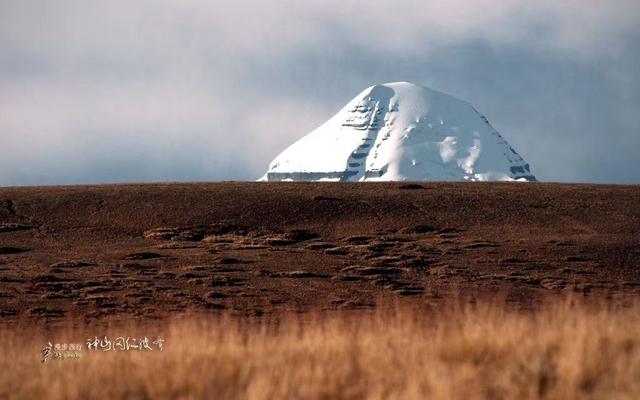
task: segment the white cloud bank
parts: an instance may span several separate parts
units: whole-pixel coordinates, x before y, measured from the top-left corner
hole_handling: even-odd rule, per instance
[[[215,2],[203,0],[161,1],[4,0],[0,8],[0,185],[101,181],[185,179],[250,179],[260,175],[270,159],[282,148],[333,114],[347,100],[376,79],[393,80],[398,73],[393,64],[404,64],[404,71],[418,71],[423,66],[414,62],[429,59],[428,66],[437,65],[442,50],[477,42],[494,49],[519,49],[530,57],[565,59],[585,65],[600,65],[616,101],[638,99],[637,86],[628,85],[639,73],[617,65],[631,63],[640,38],[640,6],[634,1],[543,0],[527,4],[517,0],[379,1],[304,0]],[[408,74],[421,80],[416,83],[447,83],[448,79],[426,70]],[[470,56],[453,90],[460,90],[478,67]],[[590,180],[589,176],[541,176],[548,179]],[[535,121],[528,121],[522,108],[521,124],[535,130]],[[513,102],[497,93],[487,103]],[[517,149],[535,160],[535,149]],[[515,143],[532,143],[516,136]]]

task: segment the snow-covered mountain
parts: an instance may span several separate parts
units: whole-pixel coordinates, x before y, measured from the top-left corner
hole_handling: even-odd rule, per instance
[[[529,165],[490,124],[487,119],[468,103],[441,92],[406,82],[398,82],[369,87],[353,99],[340,111],[321,126],[291,145],[273,160],[262,180],[271,181],[424,181],[450,181],[535,180]]]

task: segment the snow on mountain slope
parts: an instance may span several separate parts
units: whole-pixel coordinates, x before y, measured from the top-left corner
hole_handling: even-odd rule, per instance
[[[468,103],[441,92],[405,82],[371,86],[353,99],[340,111],[321,126],[291,145],[273,160],[261,181],[400,181],[404,180],[449,181],[535,180],[529,166],[484,117]]]

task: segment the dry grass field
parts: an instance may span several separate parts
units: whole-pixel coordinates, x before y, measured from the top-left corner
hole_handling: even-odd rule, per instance
[[[258,183],[222,183],[0,188],[0,399],[399,399],[640,399],[640,186],[533,184],[382,183],[378,184]],[[126,336],[136,346],[147,336],[149,349],[121,349]],[[51,343],[48,362],[41,363],[41,349]],[[88,350],[87,340],[101,338],[99,349]]]
[[[401,307],[390,307],[370,312],[354,311],[285,315],[276,319],[240,318],[226,315],[184,317],[146,325],[131,323],[101,327],[77,327],[57,328],[31,335],[29,330],[4,328],[0,336],[0,398],[35,399],[85,399],[94,398],[139,399],[159,398],[174,399],[398,399],[638,399],[640,391],[640,306],[595,306],[564,300],[551,303],[532,311],[485,303],[452,306],[431,310]],[[40,349],[45,342],[84,342],[95,335],[113,337],[124,334],[163,334],[165,340],[162,353],[156,348],[149,351],[88,351],[85,345],[78,359],[40,361]]]

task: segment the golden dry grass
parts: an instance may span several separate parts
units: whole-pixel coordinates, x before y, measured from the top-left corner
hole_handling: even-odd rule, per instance
[[[112,326],[97,332],[88,327],[47,332],[6,328],[0,333],[0,398],[40,399],[79,399],[102,398],[127,399],[168,398],[209,399],[241,398],[246,399],[397,399],[561,399],[640,399],[640,305],[614,309],[562,302],[536,311],[517,311],[494,305],[451,306],[439,311],[393,308],[374,312],[330,313],[288,317],[277,321],[195,317],[174,320],[154,326]],[[86,345],[79,360],[40,362],[40,349],[45,341],[83,343],[95,334],[119,335],[126,334],[149,335],[162,334],[166,340],[163,352],[87,352]]]

